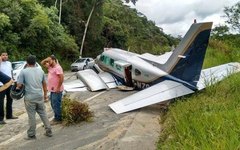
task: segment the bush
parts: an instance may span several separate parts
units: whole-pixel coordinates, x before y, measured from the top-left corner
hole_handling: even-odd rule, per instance
[[[63,99],[62,108],[63,121],[65,125],[75,124],[79,123],[83,121],[91,121],[94,114],[92,111],[90,111],[88,104],[76,101],[77,100],[72,100],[68,97],[64,97]]]

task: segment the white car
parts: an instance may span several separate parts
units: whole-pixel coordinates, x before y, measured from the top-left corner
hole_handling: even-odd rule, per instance
[[[94,65],[94,61],[93,58],[87,57],[85,58],[81,58],[77,59],[74,63],[71,64],[71,71],[75,71],[84,70],[89,68]]]
[[[19,75],[21,70],[26,68],[27,62],[25,61],[14,61],[16,62],[12,62],[13,74],[13,79],[16,80],[17,80],[17,79]],[[36,62],[36,67],[43,69],[42,68],[42,67],[37,63]]]

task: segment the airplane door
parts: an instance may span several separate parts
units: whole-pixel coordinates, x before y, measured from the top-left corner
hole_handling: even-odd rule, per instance
[[[125,81],[127,86],[132,87],[133,87],[132,76],[131,69],[132,71],[132,66],[130,65],[131,66],[126,66],[124,67]]]

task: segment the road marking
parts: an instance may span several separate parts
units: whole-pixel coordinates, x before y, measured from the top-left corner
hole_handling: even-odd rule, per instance
[[[17,139],[18,139],[24,135],[25,133],[26,135],[26,131],[28,130],[25,131],[20,133],[5,141],[0,143],[0,146],[6,145],[16,140]],[[101,95],[107,91],[102,91],[104,92],[101,92],[91,97],[84,100],[84,102],[87,102]],[[42,126],[42,122],[38,124],[37,125],[36,130],[40,127]],[[53,118],[53,117],[49,119],[50,120],[54,119]]]
[[[83,102],[87,102],[97,97],[106,92],[107,91],[102,91],[104,92],[101,92],[91,97],[84,100],[83,101]]]
[[[3,145],[1,146],[6,145],[12,142],[21,137],[25,134],[26,134],[27,129],[26,131],[20,133],[14,136],[6,141],[5,141],[1,143],[0,142],[0,146]],[[36,130],[40,127],[42,126],[42,122],[38,124],[37,123]],[[50,120],[54,119],[53,118],[53,117],[49,119]]]

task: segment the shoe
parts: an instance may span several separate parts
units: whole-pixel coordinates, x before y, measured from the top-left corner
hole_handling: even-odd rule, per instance
[[[58,121],[54,119],[51,121],[50,120],[50,125],[54,126],[55,125],[63,123],[61,122],[63,121]]]
[[[7,119],[18,119],[18,117],[14,116],[10,117],[5,118]]]
[[[1,126],[2,125],[7,123],[3,120],[1,121],[0,122]]]
[[[52,131],[50,130],[48,130],[43,134],[48,137],[52,137]]]
[[[36,136],[34,135],[32,136],[28,136],[23,139],[27,140],[35,140],[36,138]]]

